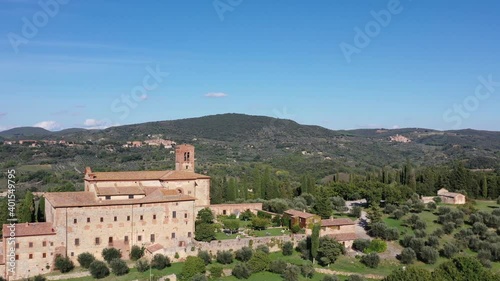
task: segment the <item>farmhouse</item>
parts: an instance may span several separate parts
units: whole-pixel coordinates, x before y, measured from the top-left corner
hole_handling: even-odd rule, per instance
[[[441,188],[437,193],[443,203],[452,204],[465,204],[466,200],[465,195],[459,193],[451,192],[444,188]]]
[[[355,224],[352,220],[347,218],[342,218],[334,219],[326,219],[321,221],[321,227],[320,236],[328,236],[332,237],[342,244],[347,248],[351,248],[353,243],[356,238],[355,228]]]
[[[302,228],[311,228],[312,225],[321,221],[321,217],[317,215],[305,212],[290,209],[286,211],[285,211],[283,215],[289,217],[290,219],[290,227],[295,224],[297,224]]]

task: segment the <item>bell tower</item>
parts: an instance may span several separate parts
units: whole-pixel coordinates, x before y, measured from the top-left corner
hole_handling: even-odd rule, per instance
[[[194,172],[195,157],[194,150],[194,146],[187,144],[176,145],[176,151],[175,170],[178,171],[185,171]]]

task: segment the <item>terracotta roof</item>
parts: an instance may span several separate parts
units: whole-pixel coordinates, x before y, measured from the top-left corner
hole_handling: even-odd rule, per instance
[[[328,236],[333,238],[338,241],[349,241],[357,239],[357,237],[355,233],[340,233],[338,234],[329,234]]]
[[[161,244],[155,243],[157,244],[153,244],[147,247],[146,250],[147,250],[151,253],[153,253],[160,250],[164,248]]]
[[[100,187],[96,185],[95,188],[97,194],[101,196],[112,195],[144,195],[145,191],[139,186],[133,186],[113,187]]]
[[[54,208],[68,207],[102,206],[119,205],[126,205],[150,203],[177,202],[175,201],[194,201],[195,197],[180,194],[175,190],[166,190],[162,188],[156,188],[156,190],[150,192],[149,194],[142,198],[118,200],[99,200],[94,192],[64,192],[46,193],[45,198]]]
[[[46,222],[40,223],[21,223],[15,225],[15,233],[16,237],[32,236],[51,235],[55,235],[56,233],[53,227],[52,223]],[[9,224],[3,224],[3,231],[4,237],[8,237],[8,233],[10,233],[12,229],[9,229]]]
[[[354,225],[354,221],[350,220],[352,219],[344,218],[339,218],[337,219],[325,219],[321,221],[321,226],[335,226],[350,225]]]
[[[199,174],[192,172],[184,171],[166,170],[164,171],[133,171],[111,172],[92,172],[85,175],[85,180],[90,181],[130,181],[153,180],[184,180],[205,179],[209,179],[210,177],[206,175]]]
[[[290,209],[286,211],[283,213],[296,217],[304,218],[308,218],[316,215],[310,213],[298,211],[296,210]]]
[[[454,198],[458,196],[464,196],[463,194],[451,192],[443,192],[438,195],[441,196],[442,196]]]

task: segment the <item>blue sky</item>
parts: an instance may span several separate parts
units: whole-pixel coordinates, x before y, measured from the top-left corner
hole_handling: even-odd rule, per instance
[[[286,0],[124,1],[28,0],[0,0],[0,130],[14,127],[35,125],[54,130],[72,127],[100,128],[112,125],[174,119],[233,112],[293,119],[300,123],[320,125],[331,129],[419,127],[439,129],[470,128],[500,131],[500,16],[500,1],[369,0],[320,0],[308,1]]]

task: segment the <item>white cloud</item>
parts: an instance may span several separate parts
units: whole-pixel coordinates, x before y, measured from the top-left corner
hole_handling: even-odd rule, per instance
[[[229,96],[225,93],[219,92],[216,92],[212,93],[208,93],[204,95],[205,97],[214,98],[220,98]]]
[[[36,127],[40,127],[50,131],[60,130],[62,129],[62,125],[61,125],[55,121],[43,121],[38,123],[37,123],[32,126]]]
[[[89,118],[91,119],[86,119],[83,124],[86,129],[104,129],[113,126],[117,126],[120,124],[114,124],[109,120],[105,119],[101,120],[95,119]]]
[[[398,129],[401,127],[398,125],[394,125],[393,124],[392,129]]]

